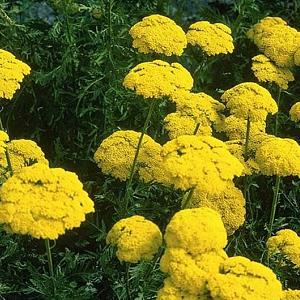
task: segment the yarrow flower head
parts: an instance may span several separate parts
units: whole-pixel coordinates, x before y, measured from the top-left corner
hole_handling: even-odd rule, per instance
[[[270,137],[264,140],[258,148],[256,152],[256,156],[255,159],[259,166],[262,174],[270,176],[274,175],[283,176],[296,176],[300,177],[300,147],[297,142],[291,139],[285,138]]]
[[[185,91],[179,91],[172,94],[171,100],[176,103],[176,111],[182,114],[180,115],[193,117],[196,123],[206,127],[216,123],[220,122],[222,118],[221,111],[225,109],[224,105],[210,96],[204,93],[193,93]]]
[[[0,98],[7,99],[12,99],[14,94],[20,87],[19,83],[23,81],[24,76],[29,74],[31,70],[29,66],[20,60],[16,59],[14,55],[7,51],[0,49]]]
[[[138,143],[141,133],[130,130],[123,131],[122,129],[112,134],[101,143],[94,155],[94,159],[98,166],[102,171],[103,173],[112,175],[114,177],[124,181],[129,178]],[[162,159],[160,155],[161,149],[161,145],[157,143],[148,135],[144,135],[138,158],[137,172],[142,180],[146,181],[159,180],[160,176],[162,176],[160,165]]]
[[[232,180],[236,176],[240,176],[243,171],[243,166],[238,160],[238,159],[231,155],[227,149],[226,144],[215,138],[207,136],[199,137],[198,136],[184,135],[170,141],[163,145],[162,151],[163,165],[166,176],[166,185],[173,185],[179,189],[186,190],[197,186],[198,185],[207,189],[208,191],[212,189],[222,191],[226,186],[228,182]]]
[[[214,276],[211,276],[208,282],[208,288],[211,294],[212,299],[227,300],[231,299],[238,300],[250,299],[261,300],[269,299],[276,300],[280,300],[283,294],[281,284],[279,280],[277,280],[276,276],[271,269],[259,263],[251,261],[244,257],[237,256],[226,259],[221,265],[221,273]]]
[[[248,145],[248,156],[246,159],[245,154],[245,140],[231,140],[225,142],[228,149],[230,153],[234,156],[243,164],[244,168],[243,176],[244,175],[250,175],[254,173],[259,173],[259,166],[255,160],[254,157],[255,151],[252,146],[252,148],[250,152],[250,147]],[[252,143],[253,141],[257,136],[256,134],[254,137],[250,138],[250,140]],[[253,143],[251,144],[253,147]]]
[[[141,216],[137,215],[121,220],[114,224],[114,225],[107,235],[106,240],[107,244],[117,245],[117,250],[116,254],[119,260],[134,263],[136,263],[142,260],[151,260],[158,250],[162,243],[162,235],[157,225]]]
[[[282,296],[281,300],[299,300],[300,298],[300,290],[295,290],[287,289],[289,290],[284,290],[283,293],[283,298]]]
[[[227,231],[227,235],[233,234],[245,221],[245,216],[246,212],[245,207],[245,199],[241,191],[232,183],[228,183],[227,188],[221,193],[216,193],[208,192],[200,186],[196,187],[191,198],[186,207],[188,208],[207,207],[213,209],[219,213],[220,213],[222,220]]]
[[[49,164],[48,160],[45,157],[45,155],[41,149],[34,141],[30,140],[22,139],[17,140],[13,140],[7,143],[7,148],[12,169],[13,173],[18,172],[24,167],[29,166],[35,163],[39,163],[44,164],[48,166]],[[1,169],[7,169],[7,159],[5,153],[1,153],[0,156],[0,165]]]
[[[174,139],[180,136],[185,135],[192,135],[194,134],[197,127],[197,123],[193,117],[194,116],[183,115],[179,112],[175,112],[175,113],[168,114],[164,119],[164,128],[168,131],[168,135],[170,139]],[[201,136],[211,136],[212,134],[212,129],[209,125],[203,126],[204,125],[200,126],[196,133],[196,135]]]
[[[300,102],[298,102],[294,104],[291,108],[289,112],[290,118],[291,120],[295,122],[299,122],[300,120]]]
[[[226,231],[222,222],[221,217],[217,212],[212,209],[204,207],[201,208],[185,209],[178,212],[174,215],[167,226],[164,238],[168,248],[180,248],[194,256],[204,253],[216,250],[220,250],[224,248],[227,242],[227,238]]]
[[[129,32],[133,39],[133,47],[138,49],[139,52],[144,53],[156,53],[163,54],[168,56],[175,55],[182,55],[184,48],[186,48],[187,42],[185,34],[181,27],[177,25],[174,21],[167,17],[157,14],[145,17],[144,17],[142,21],[137,23],[131,28]]]
[[[159,60],[153,60],[155,61],[141,63],[136,66],[128,73],[124,79],[123,84],[126,88],[130,89],[135,91],[137,95],[141,95],[145,98],[160,98],[166,96],[171,96],[175,91],[180,90],[185,90],[189,91],[193,85],[193,79],[189,71],[185,69],[182,65],[178,63],[174,63],[170,64],[166,62]]]
[[[279,18],[267,17],[256,24],[249,30],[247,34],[250,39],[256,44],[261,52],[270,59],[277,65],[281,67],[291,67],[299,63],[297,59],[295,61],[295,56],[298,52],[300,47],[300,33],[295,29],[287,25],[285,21]]]
[[[269,91],[255,83],[251,82],[245,82],[240,84],[239,84],[228,90],[223,93],[221,100],[226,103],[226,107],[229,109],[232,114],[239,118],[247,119],[249,115],[250,121],[256,121],[265,122],[268,113],[275,114],[278,110],[276,102],[272,97]]]
[[[5,131],[0,130],[0,156],[6,155],[5,154],[5,150],[7,146],[8,145],[6,145],[9,140],[9,136],[8,135]]]
[[[236,115],[231,115],[227,117],[226,117],[223,122],[221,127],[219,122],[218,132],[219,131],[225,132],[229,139],[230,140],[243,140],[246,138],[247,130],[247,120],[246,120],[242,118],[236,117]],[[250,135],[250,140],[254,136],[261,133],[264,133],[266,129],[266,125],[265,121],[253,121],[251,122]]]
[[[66,230],[79,227],[81,222],[85,221],[85,214],[95,211],[93,201],[89,198],[87,193],[83,190],[83,186],[75,173],[69,172],[59,168],[50,168],[43,164],[37,163],[31,166],[23,168],[7,180],[0,189],[0,195],[1,199],[0,206],[0,223],[4,223],[4,228],[9,232],[20,234],[28,234],[35,238],[52,239],[57,239],[59,235],[64,234]]]
[[[164,280],[164,286],[158,291],[157,300],[175,300],[179,299],[196,300],[201,299],[205,300],[209,300],[210,298],[208,294],[207,295],[202,292],[199,294],[189,293],[188,291],[176,286],[175,285],[172,280],[169,277]]]
[[[231,29],[224,24],[220,23],[211,24],[210,22],[206,21],[200,21],[191,25],[186,35],[188,43],[194,46],[197,45],[209,56],[214,55],[232,53],[234,48],[233,41],[231,34]]]
[[[252,69],[257,79],[261,82],[273,82],[279,86],[281,88],[285,90],[288,89],[288,84],[290,81],[294,81],[294,77],[292,72],[288,68],[280,67],[274,64],[269,58],[264,55],[260,54],[252,58]]]
[[[209,277],[219,272],[221,263],[228,258],[224,250],[212,251],[197,255],[192,255],[187,251],[181,248],[171,248],[167,248],[160,261],[160,267],[161,271],[168,274],[174,286],[179,289],[194,295],[198,295],[205,294],[207,291],[206,287]]]
[[[288,229],[284,229],[279,231],[278,231],[275,236],[269,238],[267,242],[267,247],[270,254],[271,255],[273,255],[277,253],[281,253],[283,255],[290,261],[296,266],[294,267],[300,268],[300,238],[297,234],[297,233],[292,230]]]

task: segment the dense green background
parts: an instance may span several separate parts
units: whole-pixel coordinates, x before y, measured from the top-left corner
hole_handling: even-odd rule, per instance
[[[179,61],[190,70],[195,80],[195,91],[203,91],[217,98],[222,91],[244,81],[255,81],[251,69],[251,58],[259,52],[244,34],[251,26],[265,16],[280,16],[300,31],[300,11],[296,1],[255,1],[251,0],[231,1],[162,1],[144,0],[112,1],[90,0],[73,2],[69,0],[37,1],[24,0],[20,1],[0,1],[0,47],[13,53],[31,66],[32,72],[23,83],[21,89],[10,103],[3,101],[2,118],[11,138],[26,138],[35,140],[42,148],[53,167],[61,167],[76,172],[97,204],[97,211],[80,229],[72,231],[59,239],[53,251],[56,268],[56,296],[50,297],[53,292],[51,279],[48,275],[47,264],[42,241],[32,239],[28,237],[12,236],[1,233],[0,244],[0,298],[7,299],[127,299],[126,282],[132,292],[132,299],[152,299],[162,283],[162,276],[158,270],[159,266],[143,263],[126,271],[128,266],[117,261],[111,248],[105,247],[105,234],[114,222],[121,217],[123,184],[114,179],[103,176],[93,161],[93,154],[102,140],[117,129],[130,129],[141,130],[147,111],[148,103],[122,87],[122,81],[127,72],[139,62],[155,59],[155,55],[140,55],[131,46],[131,39],[128,33],[129,28],[144,16],[157,13],[171,17],[186,30],[191,23],[200,20],[225,23],[232,29],[236,48],[233,54],[203,61],[201,52],[190,47],[181,58],[171,57],[167,61]],[[229,254],[241,254],[255,260],[267,261],[264,251],[266,232],[264,225],[268,219],[271,203],[273,178],[251,177],[251,198],[247,205],[248,214],[246,225],[230,238],[228,249]],[[180,205],[181,194],[159,186],[135,183],[135,191],[127,214],[139,213],[153,220],[163,228]],[[300,232],[300,181],[293,178],[286,178],[283,182],[275,229],[288,227]],[[284,94],[281,106],[279,136],[300,140],[299,127],[288,119],[288,111],[292,104],[300,100],[299,68],[294,70],[295,80]],[[164,142],[167,138],[162,126],[163,116],[174,109],[165,101],[161,101],[152,119],[149,134],[158,141]],[[299,272],[287,267],[275,270],[286,287],[300,288]],[[274,127],[274,118],[269,118],[268,129],[271,134]],[[266,86],[276,98],[277,90],[274,86]],[[199,64],[204,64],[200,70],[195,72]]]

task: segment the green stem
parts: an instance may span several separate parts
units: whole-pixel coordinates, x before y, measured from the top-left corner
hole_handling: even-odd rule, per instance
[[[251,124],[250,119],[250,115],[248,114],[247,120],[246,135],[245,145],[244,156],[246,162],[249,158],[249,148],[250,132]]]
[[[279,117],[280,103],[282,91],[283,90],[279,87],[277,100],[278,112],[276,113],[275,120],[275,126],[274,135],[276,136],[278,132]]]
[[[48,263],[50,275],[51,277],[55,277],[54,276],[53,264],[51,251],[49,239],[45,239],[45,244],[46,252],[48,260]]]
[[[54,271],[52,257],[50,244],[49,239],[45,239],[45,245],[46,251],[48,262],[50,276],[52,281],[53,290],[53,294],[55,297],[56,291],[56,287],[54,279]]]
[[[140,151],[143,139],[144,136],[147,131],[148,126],[155,106],[155,100],[151,100],[150,108],[149,108],[148,112],[138,143],[133,162],[130,172],[128,181],[127,182],[124,200],[125,206],[125,211],[122,213],[126,214],[132,190],[132,186],[133,178],[135,173],[138,160],[138,156]]]
[[[271,212],[269,223],[269,230],[268,237],[270,237],[272,233],[273,225],[275,217],[276,208],[278,203],[279,195],[280,180],[280,176],[277,175],[276,178],[272,203]]]
[[[13,171],[11,162],[8,149],[7,148],[6,146],[5,149],[5,154],[7,162],[8,171],[9,171],[11,177],[13,175]],[[7,132],[4,129],[1,117],[0,118],[0,130]]]
[[[244,157],[245,163],[249,158],[249,148],[250,132],[251,124],[250,119],[250,115],[249,112],[247,118],[246,133],[245,144],[244,153]],[[245,199],[247,199],[248,181],[248,177],[249,176],[245,175],[244,186],[243,194],[244,194]]]
[[[193,188],[183,196],[187,196],[183,198],[186,198],[184,199],[183,199],[181,207],[183,209],[187,208],[193,195],[195,188]]]
[[[193,133],[193,135],[197,135],[198,131],[200,127],[200,123],[197,123],[197,124]]]
[[[129,270],[130,266],[129,263],[126,263],[126,287],[127,299],[130,300],[132,299],[130,289],[129,274]]]
[[[12,20],[1,7],[0,10],[0,17],[4,20],[7,25],[14,25],[14,22]]]

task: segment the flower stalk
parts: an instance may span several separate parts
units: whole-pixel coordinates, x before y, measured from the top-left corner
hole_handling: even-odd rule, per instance
[[[276,209],[278,203],[279,197],[279,189],[280,185],[281,177],[277,175],[276,178],[274,189],[273,199],[272,202],[271,213],[269,223],[268,237],[270,237],[271,236],[274,222]]]
[[[49,270],[50,276],[52,281],[53,295],[55,296],[56,291],[56,287],[54,277],[54,270],[53,266],[52,255],[51,251],[50,242],[48,238],[43,241],[45,241],[45,245],[47,257]]]
[[[278,132],[279,116],[280,105],[282,90],[279,86],[277,100],[278,112],[276,113],[275,120],[275,124],[274,135],[276,136]]]
[[[142,145],[143,138],[147,131],[148,126],[155,106],[155,102],[156,101],[152,100],[148,112],[138,143],[133,162],[130,172],[128,181],[127,182],[124,200],[125,205],[123,214],[127,214],[126,213],[128,207],[129,201],[132,191],[132,185],[134,174],[135,174],[138,160],[138,156]]]

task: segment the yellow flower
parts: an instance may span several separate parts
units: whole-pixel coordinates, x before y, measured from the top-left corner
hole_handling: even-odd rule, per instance
[[[300,102],[298,102],[294,104],[291,108],[289,112],[290,118],[291,120],[295,122],[299,122],[300,120]]]
[[[300,47],[299,47],[294,54],[294,62],[296,66],[300,66]]]
[[[146,17],[144,17],[142,21],[137,23],[131,28],[129,32],[133,39],[133,47],[138,49],[139,52],[144,53],[156,53],[163,54],[168,56],[175,55],[182,55],[184,48],[186,48],[187,42],[185,34],[181,27],[177,25],[174,21],[167,17],[156,14]]]
[[[286,21],[285,21],[279,17],[265,17],[265,18],[261,20],[251,28],[250,29],[247,33],[248,38],[252,40],[256,39],[258,44],[261,40],[261,37],[265,30],[271,30],[272,27],[276,25],[287,25]]]
[[[212,298],[207,294],[192,294],[175,286],[171,279],[169,277],[164,280],[164,286],[158,291],[157,300],[176,300],[180,299],[185,300],[209,300]]]
[[[257,79],[261,82],[273,82],[279,86],[281,88],[285,90],[288,89],[288,82],[290,81],[294,81],[294,77],[292,72],[287,68],[279,67],[272,62],[269,58],[264,55],[261,54],[256,56],[252,58],[252,69]]]
[[[255,159],[259,166],[262,173],[269,176],[275,175],[282,176],[300,176],[300,147],[297,142],[291,139],[284,138],[270,137],[263,141],[256,151],[256,155]]]
[[[180,136],[185,135],[193,135],[195,131],[197,124],[197,123],[194,118],[190,116],[183,115],[180,113],[176,112],[167,115],[164,120],[164,128],[168,131],[168,135],[170,139],[174,139]],[[200,125],[196,135],[201,136],[205,135],[210,136],[211,136],[212,132],[212,130],[210,126],[202,126]]]
[[[125,131],[121,130],[112,134],[101,143],[94,155],[94,159],[100,169],[101,168],[103,173],[112,175],[114,177],[124,181],[129,177],[141,133],[130,130]],[[137,170],[140,178],[147,182],[154,180],[159,180],[159,176],[163,176],[160,169],[162,159],[160,155],[161,150],[161,146],[150,137],[146,135],[144,135],[138,158],[138,163]],[[155,178],[157,174],[158,178]]]
[[[193,256],[216,250],[222,250],[225,246],[227,242],[227,235],[219,213],[209,208],[201,207],[202,208],[185,209],[178,212],[174,215],[167,226],[164,238],[168,248],[181,248]]]
[[[9,141],[9,137],[5,131],[0,130],[0,157],[5,156],[5,150],[7,146],[7,142]]]
[[[245,207],[245,200],[242,193],[239,189],[235,187],[233,183],[228,183],[227,188],[223,192],[219,193],[214,193],[208,192],[200,186],[195,189],[191,198],[187,205],[187,208],[207,207],[213,209],[218,212],[221,216],[224,225],[227,232],[227,236],[233,234],[245,221],[245,216],[246,212]]]
[[[300,298],[300,290],[294,290],[288,289],[290,290],[284,290],[283,293],[283,298],[282,296],[281,300],[299,300]]]
[[[282,254],[298,268],[300,268],[300,238],[297,234],[297,233],[292,230],[288,229],[285,229],[278,231],[275,236],[269,238],[267,242],[267,246],[268,250],[271,255],[273,254],[280,253]]]
[[[260,51],[274,62],[281,67],[292,67],[295,63],[295,55],[300,46],[300,33],[295,29],[287,25],[286,22],[279,18],[273,18],[267,17],[251,28],[248,33],[248,37],[257,45]]]
[[[134,263],[136,263],[142,260],[151,260],[155,254],[158,250],[162,243],[162,235],[157,225],[141,216],[137,215],[121,220],[114,224],[112,228],[109,232],[106,239],[107,244],[117,245],[117,250],[116,254],[119,260]]]
[[[229,258],[221,265],[222,271],[221,273],[210,277],[208,283],[208,288],[210,291],[212,299],[225,300],[264,300],[268,299],[276,300],[280,300],[282,296],[282,289],[281,284],[277,279],[275,274],[267,267],[259,263],[251,261],[246,258],[237,256]]]
[[[164,184],[173,185],[179,189],[186,190],[194,187],[198,185],[209,190],[216,190],[221,191],[226,188],[226,184],[236,176],[240,176],[243,170],[243,166],[235,157],[231,155],[227,149],[226,144],[219,140],[212,137],[206,136],[201,137],[195,136],[184,135],[170,141],[165,144],[162,149],[163,165],[168,183]]]
[[[248,152],[249,157],[246,161],[244,156],[245,150],[244,140],[233,140],[225,142],[230,153],[234,156],[242,163],[244,167],[244,171],[243,175],[250,175],[254,173],[258,173],[259,171],[259,166],[252,156],[253,156],[253,152],[249,147]]]
[[[49,163],[40,147],[33,141],[24,139],[18,140],[13,140],[7,143],[7,148],[11,165],[13,172],[19,172],[22,168],[33,164],[38,162],[44,164],[48,166]],[[0,153],[0,167],[3,169],[7,169],[7,161],[5,153]]]
[[[278,108],[276,102],[272,97],[268,90],[262,87],[255,83],[251,82],[245,82],[235,86],[229,90],[225,91],[221,97],[222,101],[226,103],[226,106],[235,117],[242,118],[246,120],[249,115],[251,121],[257,121],[264,122],[269,112],[273,114],[277,112]]]
[[[259,133],[250,137],[252,138],[249,141],[249,152],[255,156],[255,154],[258,148],[261,146],[262,142],[270,138],[274,138],[276,136],[265,133]],[[259,170],[259,165],[258,168]]]
[[[210,56],[212,55],[232,53],[234,48],[233,41],[231,34],[231,29],[222,23],[218,23],[212,24],[207,21],[200,21],[191,25],[186,35],[188,43],[194,46],[197,45],[208,55]]]
[[[179,248],[167,248],[161,259],[160,264],[161,271],[168,274],[174,286],[187,292],[193,294],[198,294],[198,295],[207,293],[206,285],[209,277],[219,272],[221,263],[228,257],[224,251],[214,252],[209,252],[195,257],[193,256],[183,249]]]
[[[176,111],[185,116],[193,117],[196,123],[198,123],[202,126],[211,126],[213,123],[220,122],[221,118],[220,111],[224,110],[225,106],[221,103],[210,96],[204,93],[192,93],[185,91],[177,91],[172,96],[172,101],[176,103]]]
[[[22,82],[24,75],[28,75],[30,72],[30,67],[26,64],[20,60],[16,59],[14,55],[7,51],[0,49],[0,98],[12,99],[14,94],[20,87],[20,82]]]
[[[87,193],[83,190],[83,186],[75,173],[69,172],[59,168],[50,168],[43,164],[37,163],[31,166],[23,168],[7,180],[0,189],[0,223],[5,223],[4,227],[7,231],[19,234],[28,234],[35,238],[52,239],[57,239],[59,235],[64,234],[66,230],[79,227],[81,222],[85,220],[85,214],[95,211],[93,201],[89,198]]]
[[[219,131],[221,131],[225,132],[229,139],[232,140],[237,140],[241,139],[242,140],[246,139],[247,127],[247,122],[245,119],[237,117],[234,115],[229,115],[231,116],[225,118],[223,124],[223,128],[219,127]],[[251,140],[253,136],[258,135],[256,134],[264,133],[266,129],[266,125],[265,121],[252,121],[250,124],[250,134],[249,139]]]
[[[160,98],[164,96],[170,96],[177,90],[190,90],[193,85],[193,79],[189,71],[185,69],[182,65],[178,63],[174,63],[170,64],[166,62],[159,60],[153,60],[155,61],[141,63],[136,66],[128,73],[124,79],[123,84],[126,88],[133,90],[139,95],[141,95],[145,98]]]

